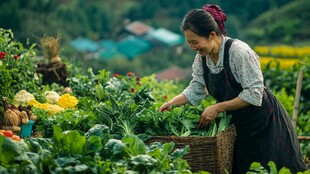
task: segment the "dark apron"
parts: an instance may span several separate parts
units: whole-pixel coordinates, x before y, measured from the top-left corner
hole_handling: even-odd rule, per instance
[[[258,107],[253,105],[242,109],[227,112],[227,114],[232,115],[231,124],[235,124],[237,132],[237,136],[235,146],[233,173],[242,174],[248,172],[251,162],[260,162],[266,169],[270,169],[267,165],[269,161],[274,161],[278,169],[285,167],[289,168],[293,174],[298,172],[296,171],[305,171],[306,169],[305,164],[295,130],[292,126],[291,121],[287,113],[281,104],[271,92],[265,88],[263,95],[262,106]],[[206,64],[206,57],[202,57],[204,76],[207,89],[210,95],[215,98],[217,102],[221,102],[230,100],[236,98],[243,89],[239,83],[237,83],[231,71],[229,64],[229,49],[233,41],[231,38],[225,43],[224,52],[224,68],[219,74],[212,74]]]

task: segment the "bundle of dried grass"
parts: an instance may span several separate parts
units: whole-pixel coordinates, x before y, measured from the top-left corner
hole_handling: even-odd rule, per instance
[[[59,45],[60,35],[58,34],[56,38],[54,37],[49,36],[45,36],[39,39],[40,47],[44,56],[48,61],[48,63],[52,64],[57,63],[61,63],[61,60],[58,54],[59,50]]]
[[[37,73],[42,75],[43,84],[48,84],[57,83],[66,87],[69,85],[67,81],[68,73],[66,68],[66,64],[62,62],[61,58],[59,56],[59,46],[60,36],[58,33],[57,37],[47,36],[41,37],[43,38],[38,38],[40,45],[39,45],[43,54],[45,58],[49,62],[39,63],[36,72]]]

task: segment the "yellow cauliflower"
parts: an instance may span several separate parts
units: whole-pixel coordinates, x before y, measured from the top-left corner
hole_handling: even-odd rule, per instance
[[[53,104],[45,103],[41,103],[37,101],[34,99],[33,99],[29,101],[28,104],[36,108],[40,108],[44,110],[48,111],[49,114],[53,115],[59,112],[64,111],[64,108],[61,107],[57,105]]]
[[[76,106],[78,102],[77,98],[76,97],[69,95],[71,94],[66,93],[59,97],[58,101],[58,105],[63,108],[67,109],[68,108],[72,108]]]
[[[65,109],[57,105],[53,104],[48,104],[47,111],[51,114],[53,115],[59,112],[65,111],[63,110]]]
[[[36,108],[40,108],[41,103],[40,103],[34,99],[31,99],[28,103],[28,105],[30,105]]]

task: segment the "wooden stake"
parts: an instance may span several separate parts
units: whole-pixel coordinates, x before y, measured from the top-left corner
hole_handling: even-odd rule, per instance
[[[292,120],[292,124],[294,128],[296,128],[297,118],[298,110],[299,106],[300,96],[302,84],[303,73],[303,69],[302,68],[299,72],[296,88],[295,98],[294,107]]]
[[[310,141],[310,136],[298,136],[298,139],[301,141]]]

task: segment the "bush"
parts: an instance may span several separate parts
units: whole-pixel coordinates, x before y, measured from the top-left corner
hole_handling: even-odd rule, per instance
[[[35,44],[30,45],[29,49],[24,48],[23,44],[14,41],[14,36],[13,31],[0,28],[0,85],[0,95],[9,98],[7,99],[11,99],[14,97],[15,93],[22,89],[24,89],[28,91],[32,91],[36,88],[40,78],[35,78],[36,62],[36,55],[34,50]]]

